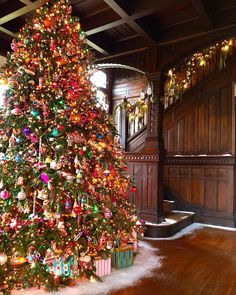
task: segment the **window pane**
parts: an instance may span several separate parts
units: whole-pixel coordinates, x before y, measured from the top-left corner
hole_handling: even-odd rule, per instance
[[[96,96],[98,102],[98,106],[102,107],[105,111],[108,111],[109,109],[109,105],[107,103],[107,98],[106,96],[102,91],[98,90]]]
[[[100,71],[96,71],[91,75],[90,80],[92,83],[93,84],[97,87],[99,87],[106,88],[107,84],[106,86],[107,80],[107,76],[104,72]]]

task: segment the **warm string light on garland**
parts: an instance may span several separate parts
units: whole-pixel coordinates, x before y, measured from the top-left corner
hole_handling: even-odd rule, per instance
[[[109,257],[119,241],[128,241],[137,232],[142,232],[134,207],[128,202],[128,193],[135,189],[130,178],[126,173],[127,169],[120,146],[116,140],[117,132],[110,118],[103,109],[97,107],[97,102],[89,81],[89,74],[93,57],[88,49],[84,33],[81,29],[79,19],[71,16],[72,9],[68,0],[49,1],[37,9],[35,18],[22,28],[18,36],[12,43],[13,54],[8,54],[5,66],[0,69],[0,83],[7,87],[4,99],[4,105],[0,112],[0,287],[4,291],[17,288],[42,287],[51,290],[57,289],[59,284],[69,284],[70,279],[79,277],[95,278],[94,256]],[[52,268],[55,261],[66,267],[66,273],[62,273],[62,269]]]
[[[125,114],[131,124],[137,119],[139,121],[143,120],[146,114],[148,109],[149,103],[154,103],[153,92],[153,87],[152,83],[149,83],[147,87],[146,92],[142,89],[139,98],[130,100],[131,99],[123,99],[122,103],[118,104],[114,109],[114,113],[118,108],[121,110],[125,110]]]
[[[164,106],[166,108],[173,103],[181,99],[183,95],[187,90],[196,85],[198,81],[217,68],[222,69],[226,66],[226,62],[227,58],[231,55],[235,46],[235,39],[230,39],[219,42],[201,51],[195,53],[184,61],[178,68],[173,68],[168,71],[167,75],[167,79],[165,83]]]

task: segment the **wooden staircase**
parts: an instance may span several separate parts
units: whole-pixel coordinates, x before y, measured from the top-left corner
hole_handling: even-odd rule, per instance
[[[194,222],[195,213],[191,212],[182,211],[174,210],[175,203],[174,201],[164,200],[163,203],[164,215],[165,215],[164,219],[161,223],[157,224],[152,223],[148,222],[146,224],[146,229],[144,235],[145,237],[158,238],[170,237],[182,229],[186,227]]]

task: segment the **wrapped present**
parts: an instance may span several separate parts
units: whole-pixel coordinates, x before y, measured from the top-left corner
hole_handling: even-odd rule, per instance
[[[123,268],[125,268],[133,265],[133,247],[128,245],[122,245],[118,248],[115,248],[112,257],[112,265],[113,267],[118,269]]]
[[[128,245],[133,247],[134,254],[135,253],[139,252],[138,251],[138,241],[136,240],[129,240],[131,241],[127,242]]]
[[[94,261],[94,263],[96,268],[96,272],[95,274],[100,277],[105,276],[111,273],[111,257],[107,258],[108,259],[103,259],[100,257],[96,257]]]
[[[63,257],[61,257],[47,264],[47,271],[57,276],[74,277],[78,275],[78,263],[76,259],[72,256],[70,256],[70,257],[64,260]]]

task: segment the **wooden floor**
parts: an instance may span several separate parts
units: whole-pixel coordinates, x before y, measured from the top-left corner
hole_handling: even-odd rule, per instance
[[[236,295],[236,232],[230,231],[225,231],[213,228],[205,228],[196,231],[192,234],[176,240],[166,241],[152,241],[151,244],[159,249],[159,255],[163,257],[162,266],[153,272],[153,277],[143,279],[133,286],[125,289],[110,293],[109,295],[183,295],[191,294],[198,295]]]

